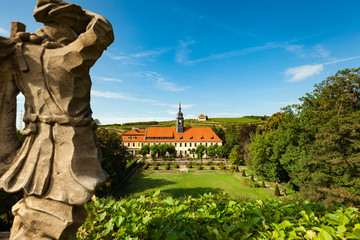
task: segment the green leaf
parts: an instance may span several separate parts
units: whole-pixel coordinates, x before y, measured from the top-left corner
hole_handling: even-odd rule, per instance
[[[318,237],[319,237],[319,240],[333,240],[332,236],[326,231],[323,229],[321,229],[321,230]]]
[[[124,217],[120,216],[117,217],[117,219],[116,217],[114,221],[117,227],[120,227],[123,222],[125,219]]]
[[[312,239],[316,237],[316,232],[312,231],[313,230],[309,230],[306,232],[306,236],[310,239]]]
[[[279,229],[284,229],[288,227],[290,227],[294,224],[292,224],[287,220],[283,221],[283,222],[279,224]]]
[[[144,218],[143,216],[143,223],[146,224],[151,220],[151,217],[149,213],[148,216],[147,214]]]
[[[163,201],[169,205],[173,205],[174,204],[173,199],[172,197],[169,197],[167,198]]]
[[[235,226],[228,226],[225,222],[222,227],[226,232],[228,234],[236,228]]]

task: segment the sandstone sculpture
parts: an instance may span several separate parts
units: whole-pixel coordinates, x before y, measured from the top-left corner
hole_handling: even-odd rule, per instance
[[[34,11],[35,20],[44,24],[35,34],[26,32],[24,24],[13,22],[10,38],[0,37],[0,188],[8,192],[24,191],[24,198],[11,208],[15,217],[10,239],[74,239],[77,229],[86,218],[86,212],[83,206],[92,196],[96,187],[106,180],[107,175],[100,166],[99,154],[92,126],[93,122],[90,106],[90,94],[91,80],[88,72],[103,52],[114,40],[111,24],[103,17],[89,11],[83,10],[80,6],[59,0],[39,0]],[[15,135],[16,111],[16,96],[20,91],[25,97],[25,112],[24,117],[25,127],[22,133],[27,137],[20,149]]]

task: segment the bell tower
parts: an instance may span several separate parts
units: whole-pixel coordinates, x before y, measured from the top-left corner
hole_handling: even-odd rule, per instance
[[[181,111],[181,102],[179,102],[179,110],[176,123],[176,132],[179,133],[183,133],[184,131],[184,120],[183,113]]]

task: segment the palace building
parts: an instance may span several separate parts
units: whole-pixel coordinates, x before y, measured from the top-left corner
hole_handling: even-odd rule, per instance
[[[122,134],[123,145],[127,147],[135,156],[142,146],[146,144],[150,146],[156,144],[160,145],[165,143],[174,145],[177,155],[181,155],[185,156],[190,154],[190,149],[195,148],[199,145],[203,145],[206,147],[217,144],[222,145],[222,140],[215,134],[211,128],[207,127],[184,127],[184,119],[183,114],[181,111],[181,104],[180,102],[178,115],[176,121],[176,127],[150,127],[145,130],[143,129],[134,128],[131,130]]]

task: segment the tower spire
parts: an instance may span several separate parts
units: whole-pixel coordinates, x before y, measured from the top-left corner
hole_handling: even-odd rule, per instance
[[[179,103],[179,110],[178,114],[177,119],[176,129],[177,133],[183,133],[184,131],[184,120],[183,113],[181,111],[181,100]]]

